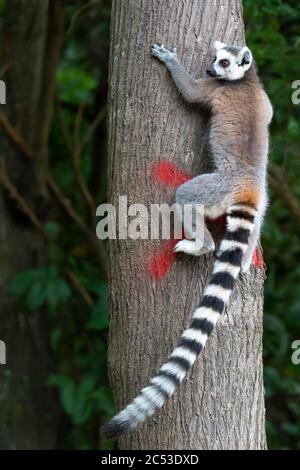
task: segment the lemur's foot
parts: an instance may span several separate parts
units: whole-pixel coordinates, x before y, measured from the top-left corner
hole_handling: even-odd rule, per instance
[[[214,251],[215,247],[215,246],[214,242],[209,240],[210,241],[199,242],[198,240],[192,241],[194,240],[188,240],[184,239],[184,240],[179,241],[175,246],[174,250],[176,253],[181,252],[191,255],[196,256],[200,256],[210,252]]]
[[[153,56],[154,56],[164,63],[170,62],[171,61],[175,59],[177,62],[177,58],[176,54],[177,50],[175,46],[173,47],[171,51],[170,51],[163,46],[163,44],[154,44],[152,47],[151,51]]]

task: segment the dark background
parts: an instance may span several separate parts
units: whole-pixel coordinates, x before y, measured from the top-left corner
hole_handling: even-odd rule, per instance
[[[63,2],[64,18],[59,58],[54,71],[55,90],[51,100],[53,111],[46,140],[48,150],[46,170],[31,173],[29,159],[17,170],[9,164],[9,143],[15,136],[10,136],[6,121],[1,120],[1,159],[5,162],[6,168],[1,164],[2,195],[8,216],[24,231],[38,219],[34,229],[44,242],[44,258],[23,263],[27,266],[8,276],[0,265],[0,276],[9,277],[8,287],[10,300],[31,323],[41,316],[48,321],[45,334],[50,362],[44,382],[45,389],[56,391],[58,432],[54,439],[54,448],[81,449],[99,449],[98,428],[115,412],[107,379],[106,360],[106,341],[108,317],[105,256],[96,257],[97,246],[103,254],[106,249],[95,238],[95,207],[106,201],[106,108],[110,15],[110,0]],[[299,244],[300,220],[300,179],[299,150],[300,106],[292,104],[292,82],[300,78],[299,58],[300,42],[300,5],[298,1],[266,0],[244,0],[244,15],[248,47],[252,49],[262,80],[274,106],[274,117],[271,128],[270,203],[262,238],[265,260],[268,267],[265,289],[264,353],[268,446],[274,449],[300,449],[300,365],[292,365],[292,341],[300,338],[299,314],[300,310],[300,249]],[[0,0],[0,24],[2,37],[0,78],[8,82],[11,68],[7,28],[17,28],[21,21],[18,11],[11,12],[12,3]],[[16,109],[23,106],[17,95],[13,111],[9,105],[1,107],[0,112],[7,115],[16,131],[19,126]],[[50,183],[50,191],[40,190],[44,185],[34,184],[41,174],[54,180],[61,191],[58,197]],[[27,80],[35,73],[34,60],[28,56]],[[113,442],[101,441],[101,448],[111,448]],[[18,148],[26,157],[26,149]],[[0,384],[4,400],[8,400]],[[23,139],[27,139],[23,128]]]

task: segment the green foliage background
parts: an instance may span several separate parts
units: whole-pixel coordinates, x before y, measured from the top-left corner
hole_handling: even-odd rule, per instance
[[[293,365],[291,359],[292,351],[291,346],[293,341],[300,338],[300,268],[299,221],[295,219],[277,194],[270,190],[270,202],[262,239],[264,254],[268,269],[265,287],[264,330],[264,364],[266,397],[268,448],[281,449],[300,449],[300,366]],[[274,106],[274,117],[271,129],[271,161],[279,165],[293,195],[300,201],[300,170],[299,147],[300,123],[300,105],[294,105],[291,100],[292,92],[292,82],[300,79],[299,55],[300,51],[300,5],[298,1],[266,0],[253,1],[243,0],[247,42],[254,54],[262,80]]]
[[[98,447],[98,427],[113,414],[113,404],[108,384],[106,367],[107,301],[107,286],[77,229],[62,217],[49,220],[45,228],[52,240],[49,247],[48,266],[20,273],[11,283],[11,294],[31,316],[42,306],[47,309],[51,324],[50,340],[56,366],[48,381],[49,385],[57,389],[63,414],[58,447],[63,448],[89,449]],[[300,396],[299,367],[291,363],[291,342],[300,338],[299,314],[300,310],[300,268],[299,221],[295,220],[280,198],[270,190],[270,205],[263,236],[263,247],[268,270],[265,294],[264,352],[268,442],[269,448],[278,449],[283,448],[300,449]],[[57,75],[57,106],[52,125],[50,145],[52,175],[85,220],[88,216],[74,178],[67,149],[63,139],[59,118],[72,135],[79,106],[85,103],[81,131],[83,135],[87,132],[99,105],[99,96],[105,95],[109,38],[109,2],[99,1],[78,16],[74,16],[80,6],[80,2],[67,6],[67,33]],[[252,49],[262,78],[275,110],[272,132],[271,160],[280,166],[294,196],[300,199],[299,135],[300,107],[291,103],[291,82],[300,78],[299,62],[300,42],[300,5],[297,1],[267,0],[244,0],[245,20],[248,44]],[[63,273],[66,267],[72,269],[93,300],[93,306],[89,308],[73,290]],[[103,143],[98,156],[102,163],[101,183],[93,190],[97,205],[105,200],[105,132],[98,128],[98,137]],[[81,170],[88,182],[92,181],[94,144],[92,139],[82,153]],[[107,441],[101,443],[102,448],[110,448],[113,444]],[[105,113],[105,99],[101,103]]]

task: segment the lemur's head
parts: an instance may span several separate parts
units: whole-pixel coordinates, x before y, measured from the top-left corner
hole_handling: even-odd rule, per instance
[[[253,60],[252,54],[249,48],[245,46],[241,48],[234,46],[230,46],[215,40],[214,46],[216,55],[213,63],[207,71],[208,75],[221,79],[231,81],[242,79],[247,71],[249,70],[252,64]]]

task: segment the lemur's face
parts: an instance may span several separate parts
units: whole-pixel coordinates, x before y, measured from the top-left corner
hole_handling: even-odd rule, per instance
[[[214,61],[210,68],[207,71],[208,75],[220,79],[232,81],[241,79],[250,68],[253,60],[251,50],[247,47],[240,48],[233,46],[228,46],[218,41],[214,42],[215,52],[215,56]]]

